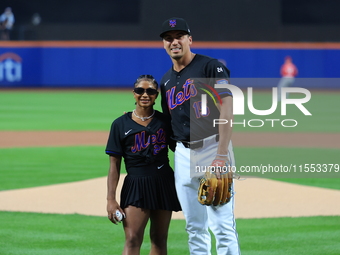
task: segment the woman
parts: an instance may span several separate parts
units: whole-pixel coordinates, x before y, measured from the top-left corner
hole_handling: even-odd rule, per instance
[[[106,153],[110,156],[110,167],[108,175],[108,186],[107,205],[108,217],[115,225],[120,220],[116,215],[117,210],[124,215],[123,223],[125,234],[125,244],[123,254],[139,254],[146,225],[149,219],[151,223],[150,228],[151,250],[150,254],[167,254],[167,238],[172,212],[181,210],[175,189],[173,171],[169,164],[168,151],[171,130],[169,121],[158,111],[154,110],[153,106],[158,95],[158,84],[151,75],[141,75],[136,81],[133,91],[136,107],[133,111],[129,112],[118,118],[112,124],[106,149]],[[115,195],[120,173],[121,161],[124,157],[127,174],[122,187],[120,205],[118,203]]]

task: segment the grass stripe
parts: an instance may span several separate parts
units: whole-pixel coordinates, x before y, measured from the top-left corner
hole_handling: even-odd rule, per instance
[[[62,254],[73,255],[120,254],[124,244],[124,235],[122,225],[115,226],[105,217],[74,215],[43,214],[33,213],[0,212],[0,220],[2,224],[0,231],[0,254],[13,255],[23,254],[28,255],[58,255]],[[260,255],[273,254],[284,255],[288,254],[297,255],[315,255],[324,254],[333,255],[340,253],[340,244],[337,239],[340,234],[340,216],[323,217],[282,218],[260,219],[237,219],[237,225],[242,255]],[[172,220],[169,231],[168,250],[169,254],[188,254],[187,239],[184,220]],[[141,253],[145,255],[149,254],[150,244],[148,234],[149,228],[148,224]]]
[[[234,148],[235,153],[237,169],[241,167],[261,166],[290,166],[291,164],[296,165],[298,171],[300,164],[303,168],[304,164],[340,164],[338,157],[340,153],[340,149],[328,149],[306,148]],[[322,174],[297,173],[269,174],[257,174],[256,176],[263,178],[269,178],[277,180],[299,184],[335,189],[340,189],[340,171],[336,172],[334,167],[332,173]],[[248,173],[241,173],[241,175],[245,175]]]
[[[61,90],[55,91],[1,91],[0,96],[0,130],[108,130],[112,120],[123,114],[124,111],[131,111],[134,107],[134,101],[132,92],[113,89],[105,91],[65,91]],[[313,116],[305,116],[295,105],[287,105],[287,115],[281,116],[280,106],[278,106],[275,112],[268,116],[257,116],[249,112],[247,105],[245,105],[245,116],[241,115],[235,116],[235,121],[239,122],[244,119],[247,121],[251,119],[261,119],[266,122],[264,126],[260,128],[242,127],[242,125],[234,125],[235,131],[244,132],[250,131],[263,132],[339,132],[340,128],[340,110],[337,93],[320,93],[312,91],[312,97],[310,101],[304,104],[304,107],[310,111]],[[272,97],[270,93],[255,90],[253,99],[255,108],[261,110],[265,110],[270,108],[272,104]],[[280,122],[275,122],[275,126],[271,128],[271,123],[264,119],[296,119],[298,122],[298,126],[293,128],[286,128],[281,126]],[[160,98],[158,98],[155,107],[156,109],[160,110]],[[251,123],[254,125],[259,125],[259,123]]]
[[[105,148],[101,146],[72,146],[70,147],[58,147],[24,148],[16,148],[0,149],[0,165],[1,169],[0,190],[24,188],[76,181],[84,180],[103,176],[107,175],[109,167],[109,161],[108,157],[105,153]]]
[[[14,148],[0,149],[0,165],[1,171],[0,186],[0,190],[24,188],[77,181],[106,176],[108,171],[109,163],[108,157],[104,152],[105,148],[102,146],[73,146],[69,147],[49,147],[27,148]],[[244,166],[257,166],[269,164],[274,166],[294,164],[298,165],[308,163],[340,163],[335,161],[338,157],[340,151],[336,149],[294,148],[235,148],[236,161],[237,167]],[[281,176],[277,180],[327,188],[340,189],[340,178],[300,178],[310,176],[299,175],[296,179],[294,175]],[[171,164],[173,165],[173,152],[170,153]],[[124,165],[122,166],[122,173],[126,173]],[[336,176],[340,177],[340,173]],[[272,176],[269,178],[276,178]]]

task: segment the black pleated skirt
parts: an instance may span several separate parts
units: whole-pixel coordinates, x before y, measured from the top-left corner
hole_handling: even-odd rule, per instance
[[[177,196],[174,179],[174,173],[170,166],[167,164],[153,164],[146,167],[141,167],[131,168],[127,170],[128,173],[124,180],[124,181],[121,193],[121,200],[120,205],[123,209],[130,205],[140,208],[154,210],[158,210],[181,211],[181,209]]]

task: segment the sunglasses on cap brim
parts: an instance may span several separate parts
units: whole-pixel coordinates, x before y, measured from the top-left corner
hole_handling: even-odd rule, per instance
[[[143,95],[146,91],[147,95],[155,95],[159,92],[156,89],[150,88],[145,89],[140,87],[136,88],[135,87],[133,91],[137,94],[142,95]]]

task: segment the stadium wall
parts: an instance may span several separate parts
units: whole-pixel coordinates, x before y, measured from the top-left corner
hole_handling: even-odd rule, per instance
[[[75,87],[93,88],[114,87],[119,88],[130,87],[140,74],[153,74],[158,81],[171,65],[171,61],[164,50],[160,41],[70,41],[66,42],[58,41],[38,41],[15,42],[0,42],[0,87],[5,88],[34,87],[39,88],[58,87],[63,88]],[[235,85],[242,87],[253,86],[261,88],[274,87],[280,76],[279,71],[285,56],[290,55],[299,70],[298,78],[302,78],[300,86],[308,88],[340,88],[337,81],[340,76],[339,68],[340,64],[340,43],[280,43],[238,42],[193,42],[193,52],[208,55],[221,60],[231,71],[231,78],[242,78],[244,82]],[[269,83],[263,82],[253,84],[255,79],[268,78]]]

